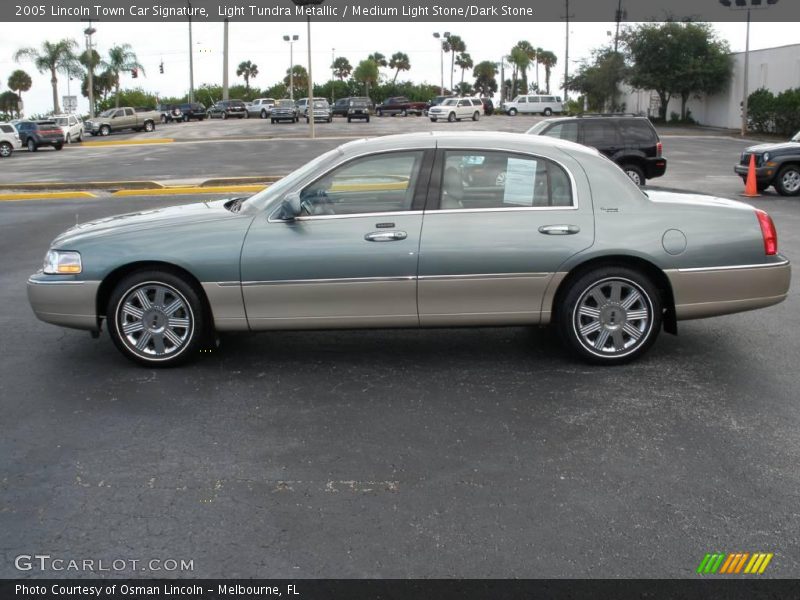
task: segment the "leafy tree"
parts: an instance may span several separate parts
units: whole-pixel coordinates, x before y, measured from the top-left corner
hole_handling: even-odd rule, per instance
[[[242,76],[245,81],[245,88],[249,91],[250,87],[249,83],[251,78],[256,78],[258,74],[258,66],[249,60],[240,63],[237,68],[236,73],[237,76]]]
[[[293,97],[303,97],[307,95],[308,83],[308,73],[305,67],[301,65],[294,65],[291,69],[292,78],[291,78],[294,88],[293,93]],[[283,82],[287,89],[289,89],[290,83],[290,70],[287,69]]]
[[[626,30],[621,37],[632,65],[628,82],[635,88],[656,91],[661,102],[660,117],[665,120],[669,100],[675,95],[681,98],[681,119],[686,118],[686,104],[691,95],[702,93],[713,94],[723,89],[729,82],[732,70],[727,43],[716,38],[710,25],[703,23],[683,22],[668,22],[661,24],[643,24]]]
[[[464,82],[462,81],[456,85],[455,92],[460,96],[473,96],[474,92],[472,85],[468,82]]]
[[[442,40],[442,47],[445,53],[451,53],[450,84],[450,89],[453,90],[453,75],[455,63],[455,57],[456,53],[462,53],[466,51],[466,44],[460,36],[456,35],[452,35]]]
[[[775,132],[784,135],[790,135],[800,130],[800,87],[786,90],[778,94],[775,99]]]
[[[541,50],[537,55],[537,62],[545,67],[545,81],[546,93],[550,95],[550,81],[553,67],[557,64],[557,57],[552,51],[538,49]]]
[[[464,82],[464,74],[466,69],[471,69],[474,65],[472,58],[469,53],[465,52],[459,54],[454,63],[461,69],[461,79],[460,83],[463,84]]]
[[[41,73],[50,73],[52,89],[53,109],[56,114],[61,113],[58,98],[58,73],[70,75],[75,73],[77,59],[74,53],[78,46],[74,40],[65,38],[55,43],[46,41],[38,48],[29,47],[20,49],[12,56],[16,62],[23,60],[29,60],[33,62],[36,69]]]
[[[395,69],[395,74],[392,82],[395,83],[400,71],[407,71],[411,68],[409,56],[402,52],[395,52],[392,56],[388,64],[389,68]]]
[[[581,93],[586,97],[590,109],[599,112],[605,111],[607,107],[614,108],[619,91],[619,85],[626,77],[626,67],[623,55],[609,47],[605,47],[594,51],[592,60],[583,62],[574,75],[569,78],[566,85],[567,89]]]
[[[154,109],[158,101],[157,97],[153,94],[145,91],[140,88],[117,90],[113,94],[100,102],[99,107],[101,111],[114,107],[127,106],[149,108]]]
[[[349,61],[346,57],[337,57],[333,62],[331,66],[335,77],[342,81],[346,80],[351,75],[353,68]]]
[[[766,133],[774,130],[776,113],[775,114],[776,99],[775,95],[769,90],[764,88],[760,88],[748,96],[748,125],[750,129],[762,133]]]
[[[20,97],[12,91],[7,91],[0,94],[0,113],[6,121],[9,117],[13,118],[14,114],[19,115],[19,107]]]
[[[353,78],[358,82],[365,85],[365,96],[369,97],[370,86],[377,83],[379,75],[378,63],[369,58],[360,62],[353,72]]]
[[[473,74],[475,78],[474,87],[477,92],[482,96],[491,96],[497,91],[498,85],[496,77],[498,73],[496,64],[491,61],[483,61],[474,66]]]
[[[131,45],[126,43],[121,45],[115,45],[109,50],[108,59],[106,66],[108,71],[112,74],[115,81],[114,90],[114,96],[117,102],[116,107],[119,107],[120,94],[119,89],[120,73],[126,71],[132,71],[135,69],[145,74],[143,66],[139,63],[138,58],[133,50]]]
[[[377,67],[387,67],[388,65],[385,55],[379,52],[374,53],[369,55],[367,60],[371,60],[376,63]]]
[[[32,87],[32,80],[29,74],[23,70],[19,69],[13,72],[9,77],[7,84],[10,89],[16,91],[18,97],[20,102],[22,101],[22,92],[27,92]]]

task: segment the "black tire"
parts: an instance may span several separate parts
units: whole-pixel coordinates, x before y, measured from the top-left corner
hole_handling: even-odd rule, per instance
[[[13,155],[13,148],[11,144],[6,142],[2,142],[4,143],[0,143],[0,158],[7,158]]]
[[[35,152],[39,149],[36,143],[32,138],[28,138],[27,143],[27,148],[29,152]]]
[[[347,119],[348,124],[349,123],[353,122],[352,121],[352,120],[349,116]]]
[[[473,122],[474,121],[478,121],[480,117],[480,113],[477,111],[475,111],[472,117]]]
[[[155,123],[152,121],[146,121],[144,124],[144,131],[147,132],[153,132],[155,129]]]
[[[160,119],[162,124],[166,124],[167,122],[167,117],[165,115],[161,115]]]
[[[226,112],[222,112],[224,113],[221,113],[221,117],[223,120],[227,120],[228,116]]]
[[[545,108],[543,112],[543,115],[548,117],[552,115],[552,110],[548,107],[549,108]]]
[[[512,108],[508,111],[508,115],[511,116],[516,116],[518,112],[516,108]]]
[[[383,115],[383,111],[379,109],[376,112],[376,113],[378,117],[382,117]]]
[[[56,151],[59,151],[63,149],[63,143],[57,143],[53,145],[53,146]]]
[[[102,125],[100,129],[100,135],[104,137],[109,136],[111,132],[110,127],[107,125]]]
[[[365,120],[367,124],[368,123],[370,122],[370,118],[368,116]]]
[[[72,142],[71,135],[69,134],[68,133],[65,139],[65,143],[67,144],[71,144]]]
[[[454,122],[457,120],[454,112],[451,112],[448,117],[448,122]]]
[[[435,123],[436,121],[437,123],[437,118],[430,118],[430,121]]]
[[[275,122],[275,119],[271,119],[271,124],[275,124],[276,120]]]
[[[329,117],[327,120],[328,123],[332,123],[333,120],[332,117]]]
[[[645,185],[646,181],[644,171],[637,165],[631,163],[627,163],[620,166],[623,170],[630,179],[640,187]]]
[[[403,109],[401,112],[401,114],[403,117],[407,117],[408,116],[408,112],[407,109]]]
[[[774,183],[776,189],[779,194],[783,196],[796,196],[800,195],[800,165],[791,164],[785,166],[779,171]]]
[[[306,117],[305,120],[306,120],[306,124],[309,124],[310,122],[309,117]]]
[[[266,110],[263,110],[263,108],[260,114],[262,119],[266,119],[268,115],[267,114]]]
[[[587,362],[603,365],[617,365],[631,361],[643,354],[655,341],[660,331],[662,322],[662,301],[658,290],[649,279],[638,271],[627,267],[606,266],[597,268],[578,276],[569,286],[556,308],[556,318],[561,338],[570,350]],[[593,292],[603,298],[602,303]],[[615,288],[619,290],[617,298],[614,292]]]
[[[200,289],[176,272],[169,270],[141,270],[129,274],[120,281],[112,293],[106,310],[108,330],[113,342],[123,355],[136,363],[150,367],[171,367],[196,357],[213,332]],[[159,308],[165,308],[158,304],[155,288],[164,290],[163,304],[173,304],[179,302],[181,306],[169,314]],[[185,327],[170,327],[164,323],[174,319],[186,323]],[[142,316],[135,316],[123,309],[126,303],[139,311]],[[146,308],[136,293],[141,289],[151,307]],[[127,324],[135,327],[138,322],[140,328],[126,333],[120,329]],[[146,333],[150,333],[141,348],[136,348]],[[163,331],[170,330],[175,338],[171,338],[166,334],[160,334],[159,329]],[[157,345],[157,338],[161,338],[161,345]],[[171,339],[179,339],[180,346]],[[147,321],[152,323],[148,328]],[[139,337],[134,335],[140,331]]]

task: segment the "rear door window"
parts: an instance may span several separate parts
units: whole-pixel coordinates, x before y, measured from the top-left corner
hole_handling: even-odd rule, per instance
[[[617,129],[614,123],[609,120],[597,120],[595,121],[587,121],[583,123],[584,137],[583,144],[597,148],[605,148],[618,145],[617,133]]]

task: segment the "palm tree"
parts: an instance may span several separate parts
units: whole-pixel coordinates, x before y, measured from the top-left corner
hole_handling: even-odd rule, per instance
[[[379,67],[387,67],[388,65],[385,55],[379,52],[374,53],[369,55],[367,59],[372,61]]]
[[[43,74],[49,72],[51,77],[53,108],[55,114],[61,113],[58,98],[58,73],[70,74],[74,73],[76,58],[74,52],[78,46],[74,40],[65,38],[55,43],[45,41],[39,49],[30,47],[20,49],[12,56],[16,62],[25,59],[32,61],[39,72]]]
[[[514,46],[508,58],[513,67],[512,84],[512,97],[518,94],[517,80],[520,73],[524,74],[529,66],[531,61],[526,52],[518,46]]]
[[[456,65],[461,68],[461,84],[465,83],[464,82],[464,74],[466,69],[471,69],[474,65],[473,61],[469,53],[462,52],[455,61]]]
[[[395,74],[393,80],[393,84],[395,83],[400,71],[409,71],[411,66],[409,56],[402,52],[395,52],[392,56],[388,64],[389,68],[395,69]]]
[[[488,96],[493,94],[498,88],[498,84],[496,78],[498,72],[496,64],[491,61],[483,61],[474,66],[473,73],[475,80],[474,88],[483,96]]]
[[[287,69],[283,82],[288,90],[291,82],[294,86],[294,90],[290,91],[292,96],[303,94],[304,90],[307,94],[308,84],[308,72],[306,68],[299,64],[293,66],[291,69],[291,78],[290,75],[290,69]]]
[[[374,85],[378,81],[379,73],[378,64],[373,59],[369,58],[368,59],[362,60],[353,72],[353,78],[357,81],[365,84],[366,91],[365,96],[369,97],[370,84]]]
[[[249,60],[240,63],[236,71],[236,76],[242,76],[245,81],[245,86],[248,93],[249,91],[249,82],[251,78],[255,78],[258,74],[258,67]]]
[[[343,82],[345,78],[348,78],[354,69],[346,57],[337,57],[333,62],[331,66],[335,77]]]
[[[545,50],[540,53],[538,58],[540,63],[545,67],[545,73],[546,93],[550,95],[550,80],[552,68],[557,64],[557,57],[553,52]]]
[[[18,69],[13,72],[9,77],[7,84],[10,89],[16,91],[19,98],[20,104],[22,101],[22,92],[27,92],[32,87],[32,80],[29,74],[27,74],[24,70]],[[18,111],[17,110],[19,116],[19,109]]]
[[[532,62],[536,61],[537,49],[532,46],[527,40],[520,40],[515,47],[520,49],[528,59],[527,63],[524,67],[519,66],[522,82],[522,86],[521,86],[525,93],[529,91],[527,75],[527,70]]]
[[[450,89],[453,90],[453,74],[455,62],[455,53],[462,53],[466,51],[466,44],[459,35],[451,35],[442,41],[442,47],[445,53],[451,53],[451,66]]]
[[[119,90],[119,77],[121,72],[127,71],[140,70],[144,75],[144,67],[138,62],[138,58],[133,50],[131,45],[126,43],[118,46],[113,46],[109,51],[109,59],[106,66],[108,71],[115,78],[115,107],[119,108],[120,101]]]
[[[535,48],[535,55],[534,60],[536,64],[536,91],[540,93],[539,68],[540,64],[543,64],[541,58],[545,51],[540,47]]]

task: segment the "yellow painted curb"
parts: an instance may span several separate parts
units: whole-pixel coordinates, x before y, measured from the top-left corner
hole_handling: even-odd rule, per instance
[[[173,195],[190,194],[248,192],[253,193],[261,191],[268,186],[262,185],[236,185],[232,186],[213,186],[209,187],[191,186],[180,186],[146,190],[118,190],[111,195],[118,197],[135,196]]]
[[[173,143],[175,139],[169,138],[156,138],[152,139],[130,140],[89,141],[81,142],[80,146],[87,147],[112,146],[135,145],[162,144]]]
[[[95,194],[88,192],[41,192],[35,193],[31,192],[29,193],[0,194],[0,201],[42,200],[59,199],[64,199],[97,198]]]

